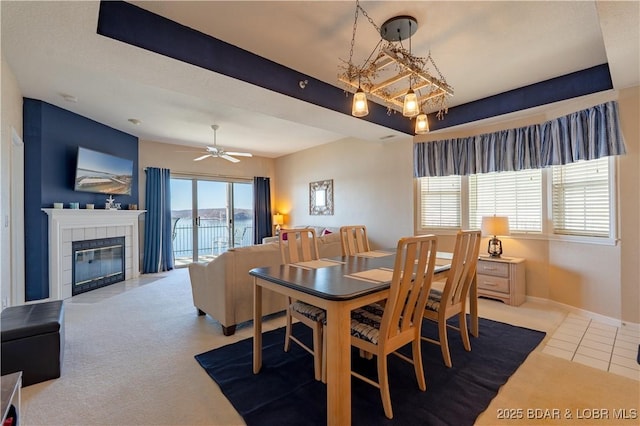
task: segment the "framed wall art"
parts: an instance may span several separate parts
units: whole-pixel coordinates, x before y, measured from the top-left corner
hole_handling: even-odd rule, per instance
[[[334,215],[333,194],[333,179],[328,180],[323,180],[309,183],[309,211],[310,215]]]

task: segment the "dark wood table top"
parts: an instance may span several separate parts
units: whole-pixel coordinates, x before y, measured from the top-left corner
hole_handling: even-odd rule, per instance
[[[350,275],[361,272],[380,269],[393,271],[395,259],[395,250],[379,250],[378,253],[384,251],[390,254],[379,257],[351,256],[342,256],[330,258],[325,258],[307,263],[303,262],[292,264],[255,268],[248,273],[252,276],[327,300],[350,300],[389,288],[391,280],[379,281],[374,279],[356,278]],[[449,270],[449,265],[436,266],[435,273],[443,272]]]

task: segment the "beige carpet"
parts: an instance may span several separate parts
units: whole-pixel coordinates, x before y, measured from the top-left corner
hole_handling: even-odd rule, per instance
[[[192,302],[187,270],[180,270],[147,276],[74,297],[66,301],[66,343],[62,377],[22,389],[22,425],[230,425],[243,424],[242,420],[195,360],[193,355],[252,336],[251,326],[239,327],[233,337],[223,337],[219,324],[209,317],[198,317]],[[639,409],[640,382],[542,353],[542,346],[537,348],[508,382],[476,423],[484,425],[509,424],[638,424],[638,420],[614,419],[614,410],[625,409],[627,414]],[[517,308],[486,300],[480,300],[480,316],[552,333],[567,313],[543,304],[529,302]],[[535,409],[561,411],[561,419],[535,419],[541,411],[526,412]],[[589,420],[584,418],[588,413],[608,409],[610,419]],[[284,325],[283,316],[266,321],[265,328],[272,329]],[[497,419],[509,408],[521,420]],[[573,420],[566,423],[567,409]],[[429,366],[425,366],[427,382]]]

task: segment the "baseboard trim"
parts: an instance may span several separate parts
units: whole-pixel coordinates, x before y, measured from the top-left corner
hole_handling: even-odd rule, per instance
[[[577,315],[583,316],[606,324],[631,330],[635,332],[640,332],[640,323],[635,323],[615,318],[610,317],[573,306],[552,300],[544,298],[530,296],[526,296],[526,300],[546,304],[550,304],[566,310]]]

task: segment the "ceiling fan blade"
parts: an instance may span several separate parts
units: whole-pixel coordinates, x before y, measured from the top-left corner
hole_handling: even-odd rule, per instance
[[[232,162],[235,163],[239,162],[240,160],[230,156],[227,154],[222,154],[224,155],[220,155],[220,157]]]
[[[212,157],[212,155],[211,154],[207,154],[202,156],[201,156],[194,159],[193,161],[200,161],[208,157]]]
[[[246,157],[252,157],[252,155],[251,153],[241,152],[226,152],[227,155],[239,156]]]

